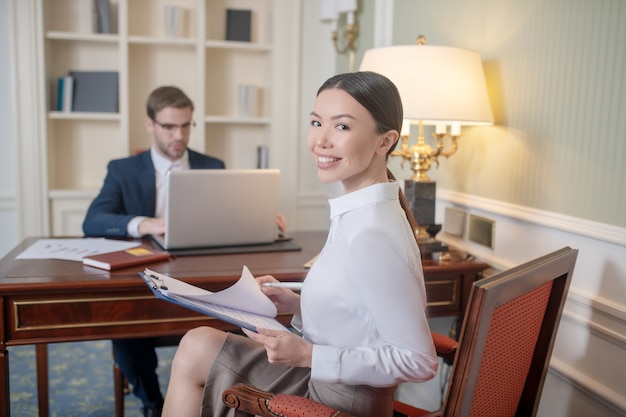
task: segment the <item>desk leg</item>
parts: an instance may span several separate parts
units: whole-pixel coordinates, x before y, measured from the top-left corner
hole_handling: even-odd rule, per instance
[[[10,417],[10,398],[9,375],[9,366],[8,357],[9,353],[6,349],[5,343],[0,343],[0,404],[0,416],[5,417]]]
[[[38,400],[39,410],[39,417],[49,417],[48,368],[48,344],[36,344],[36,359],[37,381]]]

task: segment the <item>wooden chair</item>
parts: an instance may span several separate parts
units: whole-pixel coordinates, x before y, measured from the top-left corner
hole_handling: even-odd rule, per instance
[[[558,326],[568,290],[578,251],[567,247],[474,283],[463,324],[446,395],[442,409],[431,413],[399,402],[395,402],[396,416],[473,416],[486,417],[535,416],[537,411]],[[240,417],[257,415],[264,417],[348,416],[306,398],[265,392],[246,385],[238,385],[223,392],[223,402],[236,410],[235,415]]]

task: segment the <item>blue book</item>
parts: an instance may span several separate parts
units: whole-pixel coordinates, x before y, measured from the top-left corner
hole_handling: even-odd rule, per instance
[[[56,110],[58,111],[62,111],[63,109],[63,105],[64,85],[64,77],[60,77],[58,78],[57,91],[57,101]]]

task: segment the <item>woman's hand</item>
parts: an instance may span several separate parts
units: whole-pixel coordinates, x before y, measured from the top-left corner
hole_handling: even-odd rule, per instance
[[[256,333],[246,329],[242,329],[245,334],[253,340],[264,345],[266,350],[269,363],[297,367],[311,367],[313,345],[300,337],[287,331],[265,329],[259,328]]]
[[[273,287],[264,287],[262,284],[270,282],[280,282],[270,275],[264,275],[256,278],[257,283],[261,286],[261,291],[272,300],[279,312],[291,312],[297,315],[300,315],[300,295],[288,289]]]

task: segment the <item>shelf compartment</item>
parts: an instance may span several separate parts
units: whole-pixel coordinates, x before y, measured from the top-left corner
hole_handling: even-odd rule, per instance
[[[205,3],[206,38],[207,42],[216,41],[225,41],[226,37],[226,31],[227,9],[244,9],[251,10],[251,44],[263,45],[272,43],[271,35],[271,20],[266,17],[271,15],[271,0],[233,0],[226,2],[206,0]],[[236,42],[239,43],[247,43],[245,42]]]
[[[165,10],[166,6],[179,6],[183,12],[181,22],[182,26],[180,36],[167,39],[194,39],[198,37],[197,33],[197,8],[199,3],[194,0],[128,0],[128,33],[130,38],[161,38],[166,37],[165,20]]]
[[[48,0],[42,1],[43,7],[44,26],[47,31],[66,32],[70,32],[78,34],[81,36],[88,36],[95,33],[93,15],[93,0]],[[117,32],[118,10],[119,1],[114,0],[110,0],[110,21],[112,32]],[[110,35],[97,35],[100,36],[112,36]]]
[[[268,139],[270,130],[269,126],[261,127],[250,125],[212,124],[206,126],[205,139],[205,152],[210,155],[220,158],[226,162],[227,168],[234,169],[249,169],[256,168],[257,158],[257,147],[263,145],[268,145]]]
[[[266,118],[270,113],[268,96],[272,93],[268,89],[269,79],[269,60],[267,56],[238,51],[229,51],[217,49],[210,49],[205,56],[205,75],[206,97],[221,97],[221,100],[207,100],[205,109],[206,115],[234,118],[238,116],[238,85],[250,85],[258,87],[259,100],[257,112],[253,117]],[[255,71],[249,71],[252,67]]]
[[[101,120],[75,120],[60,119],[56,120],[48,120],[48,142],[47,146],[48,164],[48,189],[99,189],[105,176],[108,162],[112,159],[118,158],[128,155],[127,150],[118,139],[120,135],[120,125],[117,121]]]

